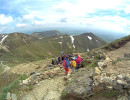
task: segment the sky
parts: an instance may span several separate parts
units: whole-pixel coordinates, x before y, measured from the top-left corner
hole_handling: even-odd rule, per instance
[[[28,33],[29,32],[38,31],[42,31],[46,29],[47,28],[51,29],[58,28],[62,28],[66,29],[68,28],[79,29],[83,29],[90,30],[88,29],[95,30],[104,30],[108,32],[110,31],[120,33],[126,34],[130,34],[130,0],[0,0],[0,33],[22,32]]]

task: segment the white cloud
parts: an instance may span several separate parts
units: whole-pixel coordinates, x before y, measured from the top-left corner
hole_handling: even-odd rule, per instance
[[[0,25],[5,25],[13,21],[13,17],[11,16],[5,16],[4,14],[0,14]]]
[[[23,27],[28,25],[26,24],[22,24],[18,23],[17,25],[16,23],[16,27]]]
[[[127,7],[124,9],[124,10],[126,14],[130,13],[130,4],[125,6]]]

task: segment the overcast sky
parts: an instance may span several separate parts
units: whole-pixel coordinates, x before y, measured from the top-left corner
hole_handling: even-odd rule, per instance
[[[130,0],[0,0],[0,33],[22,32],[27,32],[33,30],[37,30],[36,31],[44,29],[48,27],[50,28],[53,27],[60,27],[65,28],[69,27],[78,28],[84,28],[88,29],[90,28],[95,30],[96,29],[101,29],[110,31],[130,34]]]

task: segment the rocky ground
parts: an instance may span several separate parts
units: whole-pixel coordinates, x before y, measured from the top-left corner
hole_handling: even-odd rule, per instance
[[[78,73],[76,73],[75,77],[72,78],[73,80],[65,89],[67,95],[65,96],[65,100],[67,100],[67,98],[71,98],[71,100],[111,100],[130,100],[130,42],[128,42],[125,46],[115,50],[108,52],[104,52],[100,50],[99,51],[95,51],[95,53],[100,55],[100,59],[97,62],[97,67],[96,67],[93,69],[89,70],[85,69],[81,69]],[[79,99],[74,99],[77,98]]]

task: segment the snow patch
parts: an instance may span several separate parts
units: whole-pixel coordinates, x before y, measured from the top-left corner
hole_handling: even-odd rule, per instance
[[[1,41],[0,42],[1,44],[5,39],[5,37],[6,39],[8,35],[3,36],[5,35],[1,36],[3,37]]]
[[[86,50],[89,52],[89,49]]]
[[[62,38],[63,38],[63,36],[59,37]]]
[[[75,48],[74,41],[74,37],[72,36],[70,36],[73,46],[73,48]]]
[[[95,41],[100,42],[98,40]]]
[[[86,36],[90,39],[88,40],[92,40],[92,37],[88,36]]]

